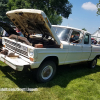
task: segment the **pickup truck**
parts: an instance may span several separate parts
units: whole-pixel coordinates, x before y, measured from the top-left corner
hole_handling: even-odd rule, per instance
[[[97,58],[99,58],[100,54],[100,47],[96,45],[91,45],[91,35],[89,32],[79,29],[65,26],[55,25],[51,25],[51,24],[45,13],[43,11],[34,9],[18,9],[16,10],[9,11],[6,13],[8,17],[16,26],[16,27],[20,29],[24,36],[25,37],[21,37],[15,34],[13,34],[8,37],[3,37],[2,40],[3,47],[1,52],[0,55],[0,59],[1,61],[6,63],[7,64],[15,70],[19,71],[23,71],[26,67],[31,69],[33,70],[34,69],[35,76],[38,82],[46,82],[51,80],[54,76],[58,65],[72,64],[82,62],[88,62],[91,69],[95,67],[97,62]]]

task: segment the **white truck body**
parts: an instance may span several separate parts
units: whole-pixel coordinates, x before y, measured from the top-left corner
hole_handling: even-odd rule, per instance
[[[44,47],[42,48],[37,48],[34,46],[28,45],[15,39],[11,39],[8,37],[4,37],[2,38],[2,42],[4,46],[2,49],[5,50],[5,49],[9,52],[7,53],[9,54],[5,55],[1,53],[0,56],[0,60],[4,62],[14,69],[14,70],[21,71],[22,71],[25,66],[28,65],[29,65],[31,69],[38,68],[40,68],[41,64],[48,60],[54,61],[55,64],[56,62],[56,66],[59,65],[71,64],[76,63],[88,61],[94,61],[92,60],[100,56],[100,47],[96,45],[91,45],[91,35],[89,32],[74,28],[65,26],[53,25],[51,25],[47,17],[43,11],[34,9],[18,9],[20,10],[15,10],[7,12],[7,15],[15,25],[19,28],[21,27],[21,31],[24,35],[31,34],[33,30],[36,34],[41,34],[37,27],[34,28],[37,22],[38,23],[42,25],[47,29],[45,33],[54,39],[52,39],[59,46],[58,48],[52,47],[54,48],[49,47],[49,48]],[[57,34],[58,28],[64,29],[65,30],[69,30],[69,32],[67,34],[67,40],[63,40],[58,37]],[[74,30],[77,34],[81,35],[79,37],[78,43],[72,42],[70,42],[70,37],[73,33],[75,36]],[[44,82],[51,80],[49,78],[53,75],[49,74],[52,75],[46,78],[43,78],[44,81],[42,81],[38,79],[39,81]],[[34,27],[32,28],[28,27],[28,21],[29,21],[35,24],[31,25]],[[10,53],[14,53],[15,56],[14,57],[10,56],[8,56]],[[33,16],[33,15],[35,15],[34,19]],[[52,72],[52,68],[50,67],[51,68],[51,72]]]

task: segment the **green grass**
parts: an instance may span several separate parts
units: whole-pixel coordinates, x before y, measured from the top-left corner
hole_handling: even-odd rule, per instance
[[[99,59],[97,65],[95,69],[91,69],[87,68],[87,64],[83,63],[83,64],[74,65],[70,66],[59,66],[57,70],[56,76],[50,82],[44,83],[37,83],[35,79],[32,77],[32,73],[28,71],[26,72],[17,72],[15,71],[5,64],[1,62],[0,63],[0,88],[36,88],[39,90],[37,91],[30,92],[20,91],[6,91],[0,92],[0,100],[100,100],[100,61]]]

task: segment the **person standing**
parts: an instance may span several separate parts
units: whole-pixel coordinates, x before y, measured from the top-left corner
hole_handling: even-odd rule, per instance
[[[16,32],[20,35],[18,36],[24,37],[24,36],[18,28],[16,26]]]

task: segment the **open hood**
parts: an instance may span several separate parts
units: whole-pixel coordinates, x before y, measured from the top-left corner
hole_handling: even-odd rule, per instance
[[[0,22],[0,27],[2,27],[9,35],[13,34],[18,35],[18,33],[9,25],[5,22],[1,21]]]
[[[34,9],[19,9],[15,10],[9,11],[6,13],[10,20],[20,29],[23,34],[24,35],[37,34],[41,34],[45,36],[45,35],[47,36],[51,36],[57,43],[58,44],[60,45],[60,41],[57,36],[46,15],[43,11]]]

